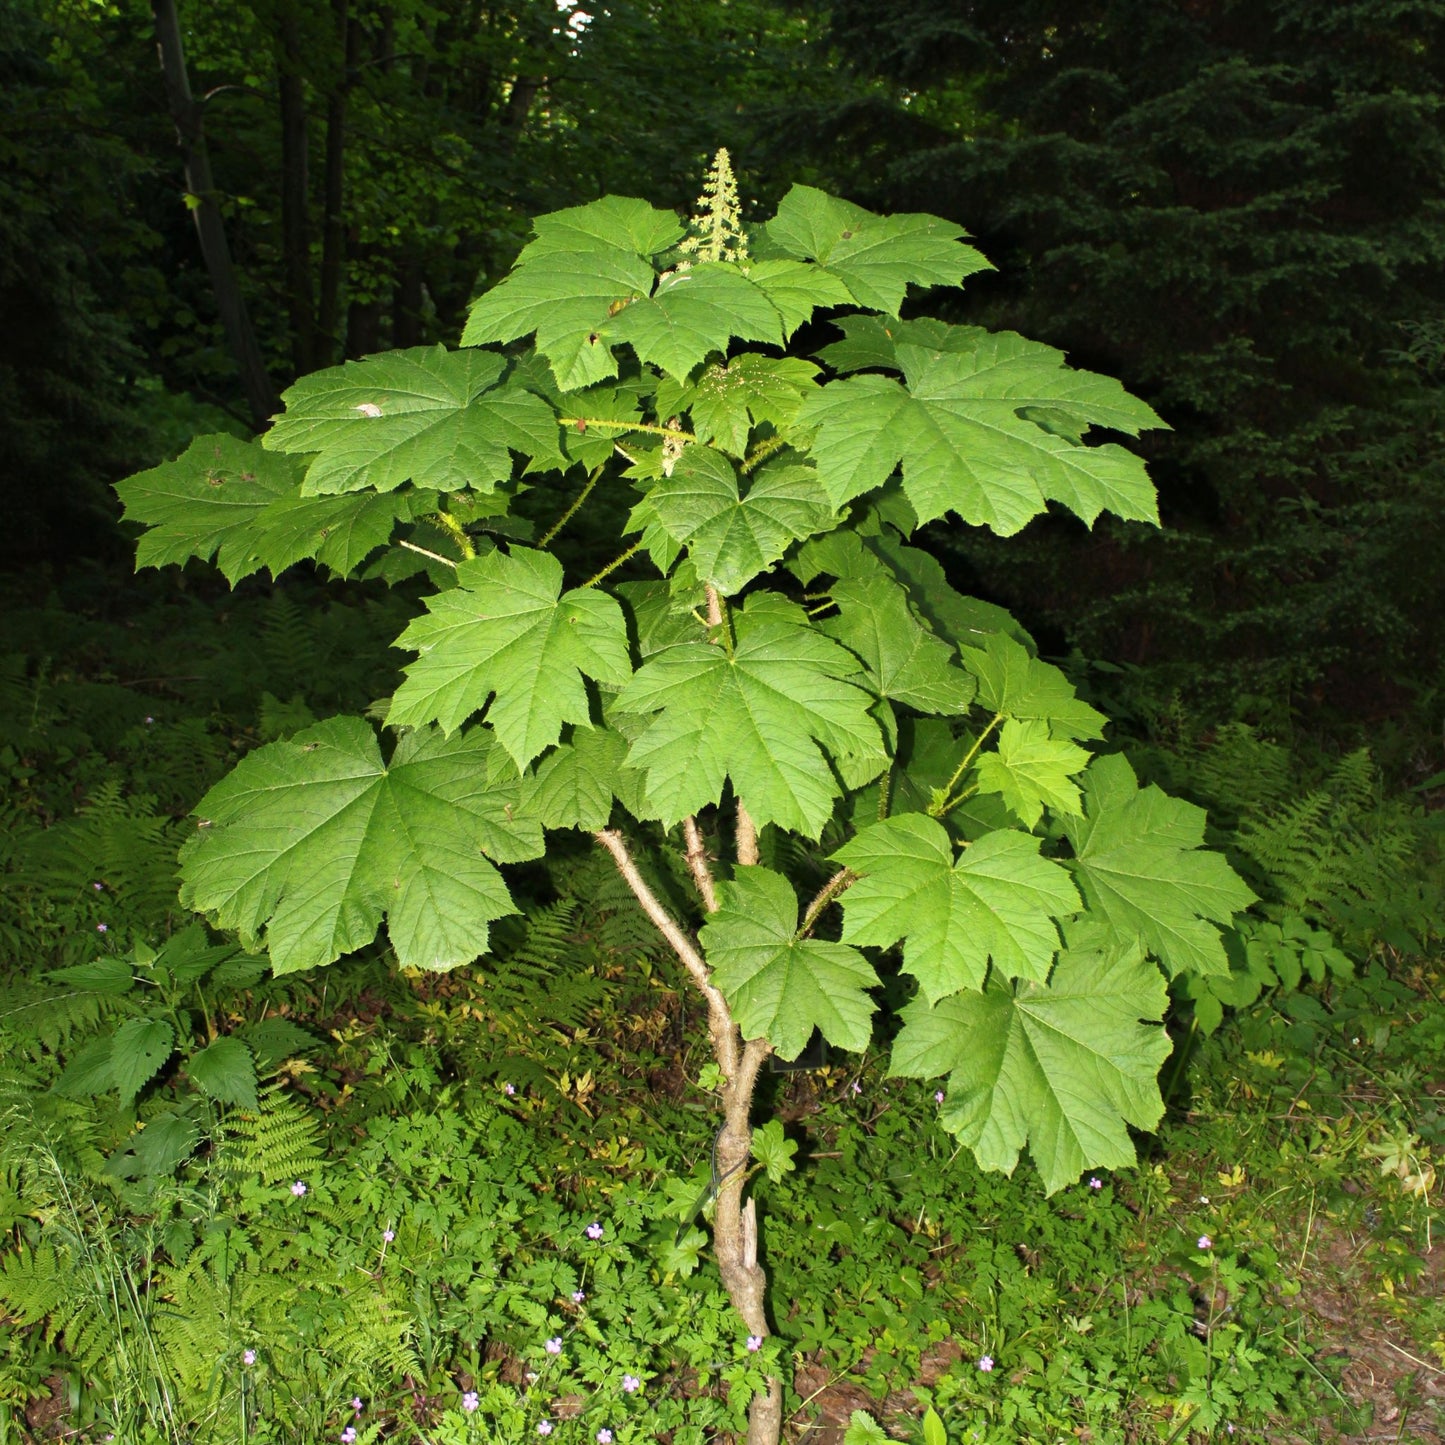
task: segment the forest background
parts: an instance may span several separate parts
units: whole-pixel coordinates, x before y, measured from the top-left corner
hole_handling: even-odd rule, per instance
[[[6,787],[4,979],[16,1000],[54,989],[48,972],[111,949],[160,945],[187,922],[174,903],[175,828],[241,751],[391,690],[379,644],[407,601],[318,568],[248,580],[232,595],[205,566],[135,576],[112,486],[180,451],[193,434],[251,434],[279,409],[279,393],[302,374],[383,348],[456,344],[469,301],[507,273],[536,216],[604,193],[690,211],[713,152],[726,145],[738,170],[746,215],[762,215],[797,181],[881,211],[926,211],[962,223],[996,270],[929,300],[933,314],[1025,333],[1119,379],[1172,428],[1138,443],[1158,484],[1163,527],[1102,519],[1091,531],[1061,513],[1004,542],[980,529],[934,522],[920,535],[958,589],[1008,608],[1113,722],[1111,736],[1143,772],[1211,806],[1218,842],[1242,860],[1264,903],[1244,939],[1285,958],[1210,1042],[1181,999],[1176,1121],[1214,1120],[1136,1187],[1185,1204],[1239,1166],[1232,1080],[1254,1068],[1248,1090],[1266,1118],[1292,1120],[1254,1138],[1274,1168],[1294,1150],[1331,1175],[1291,1175],[1274,1228],[1375,1210],[1381,1260],[1367,1294],[1407,1294],[1439,1266],[1429,1259],[1430,1149],[1442,1146],[1434,808],[1445,791],[1445,4],[1433,0],[0,1],[0,402]],[[1161,1431],[1285,1418],[1291,1397],[1328,1375],[1323,1398],[1415,1431],[1444,1358],[1445,1324],[1418,1310],[1378,1398],[1318,1364],[1229,1388],[1200,1310],[1247,1313],[1247,1349],[1263,1347],[1284,1280],[1261,1246],[1204,1278],[1140,1225],[1145,1255],[1119,1272],[1175,1271],[1185,1303],[1126,1349],[1102,1322],[1067,1378],[1019,1337],[1095,1316],[1060,1282],[1095,1245],[1059,1242],[1053,1303],[947,1349],[959,1332],[947,1311],[902,1304],[875,1278],[928,1264],[890,1235],[864,1273],[892,1303],[839,1329],[825,1306],[791,1335],[796,1426],[871,1409],[895,1433],[955,1397],[1001,1438],[1049,1437],[1062,1420],[1111,1418],[1104,1358],[1127,1382],[1118,1408]],[[639,949],[585,867],[540,881],[515,957],[554,970],[563,945],[594,950],[584,989],[525,1065],[506,997],[405,986],[368,956],[338,996],[275,994],[253,1016],[313,1025],[262,1070],[312,1154],[255,1144],[265,1177],[347,1153],[340,1100],[375,1094],[357,1118],[436,1115],[425,1106],[468,1080],[594,1118],[588,1097],[642,1035],[653,1059],[641,1097],[677,1072],[687,1026],[660,972],[638,999],[611,974]],[[14,1323],[0,1380],[0,1435],[113,1424],[125,1390],[144,1429],[163,1430],[185,1397],[258,1429],[256,1391],[282,1389],[238,1374],[187,1384],[189,1349],[131,1310],[102,1313],[87,1345],[76,1303],[1,1293]],[[92,1184],[93,1208],[71,1247],[125,1278],[152,1277],[139,1238],[167,1221],[191,1219],[158,1294],[175,1300],[201,1278],[215,1235],[173,1201],[157,1205],[158,1178],[196,1184],[192,1153],[135,1162],[135,1107],[175,1109],[184,1071],[150,1083],[149,1103],[34,1120],[37,1096],[120,1002],[8,1038],[26,1118]],[[387,1404],[350,1429],[434,1428],[518,1352],[464,1361],[443,1305],[357,1345],[345,1393]],[[813,1177],[878,1135],[849,1112],[852,1077],[821,1070],[786,1096],[809,1116]],[[1043,1203],[973,1179],[1002,1224],[992,1289],[1016,1266],[1032,1277]],[[1,1211],[12,1252],[33,1274],[48,1206],[13,1172]],[[181,1352],[169,1404],[139,1352],[124,1380],[98,1381],[117,1340]],[[331,1439],[344,1427],[320,1384],[270,1408]],[[976,1361],[1007,1338],[1017,1400],[978,1401]],[[663,1169],[651,1102],[635,1114],[616,1161]],[[1335,1132],[1298,1141],[1299,1104],[1327,1088]],[[1156,1209],[1120,1183],[1110,1248]],[[1370,1016],[1369,1064],[1321,1065],[1322,1049],[1353,1048]],[[692,1361],[680,1397],[735,1376]],[[224,1032],[227,1004],[194,1021],[196,1041]],[[693,1417],[636,1426],[642,1438],[692,1428]],[[243,1017],[260,979],[228,983]]]

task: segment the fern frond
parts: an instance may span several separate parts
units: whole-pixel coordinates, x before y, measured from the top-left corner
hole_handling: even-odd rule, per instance
[[[258,1110],[254,1113],[237,1110],[231,1112],[220,1127],[219,1168],[232,1177],[258,1177],[268,1185],[295,1178],[315,1165],[325,1155],[314,1114],[287,1093],[278,1082],[261,1089]]]

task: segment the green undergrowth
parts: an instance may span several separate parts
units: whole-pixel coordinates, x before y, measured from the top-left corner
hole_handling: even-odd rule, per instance
[[[223,598],[200,578],[116,605],[99,574],[10,612],[4,625],[0,954],[0,1443],[59,1438],[131,1442],[604,1441],[699,1445],[740,1431],[751,1392],[775,1369],[787,1380],[790,1439],[836,1423],[849,1441],[1333,1440],[1392,1417],[1403,1438],[1430,1421],[1420,1379],[1445,1363],[1434,1167],[1445,1142],[1445,1009],[1430,958],[1437,892],[1430,817],[1388,793],[1365,755],[1308,762],[1245,728],[1129,751],[1140,771],[1209,806],[1216,837],[1262,899],[1229,941],[1233,973],[1175,1004],[1170,1118],[1135,1172],[1089,1175],[1047,1200],[1033,1175],[982,1175],[941,1130],[931,1088],[831,1062],[767,1076],[754,1150],[762,1249],[774,1281],[776,1335],[750,1350],[704,1250],[716,1122],[702,1021],[686,1012],[680,981],[607,861],[582,846],[520,876],[525,913],[498,925],[495,956],[446,976],[401,976],[379,946],[324,972],[275,978],[175,909],[174,855],[190,805],[247,748],[390,691],[375,637],[394,634],[398,603],[296,580]],[[1402,1355],[1387,1398],[1362,1398],[1347,1370],[1352,1334],[1384,1331]],[[1339,1326],[1313,1307],[1345,1261],[1353,1316]],[[678,886],[659,860],[656,888]]]

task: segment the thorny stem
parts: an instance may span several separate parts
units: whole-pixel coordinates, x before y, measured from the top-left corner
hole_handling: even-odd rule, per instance
[[[594,833],[595,839],[612,854],[617,867],[644,911],[677,955],[708,1002],[710,1026],[714,1034],[714,1044],[718,1044],[717,1027],[722,1021],[736,1032],[722,994],[712,983],[703,957],[686,931],[670,914],[643,878],[622,834],[614,829],[602,829]],[[724,1073],[731,1077],[736,1067],[736,1047],[729,1047],[730,1060],[725,1062],[719,1053],[719,1061]]]
[[[610,563],[581,585],[585,587],[595,586],[623,564],[642,547],[643,543],[639,541],[628,548]]]
[[[713,878],[708,863],[706,844],[694,816],[690,815],[683,819],[683,831],[686,844],[686,859],[707,912],[715,912],[718,906]]]
[[[942,791],[944,801],[928,809],[929,815],[935,817],[942,816],[961,799],[955,800],[952,796],[954,788],[977,756],[985,741],[1004,719],[1004,713],[998,713],[992,719],[969,750]]]
[[[687,442],[695,442],[699,439],[692,433],[676,428],[631,421],[597,418],[575,417],[557,417],[557,423],[562,426],[573,426],[584,432],[589,427],[611,428],[616,430],[641,432]]]
[[[755,866],[759,860],[758,834],[756,826],[744,804],[739,799],[736,809],[735,841],[738,865]]]
[[[604,464],[599,464],[591,473],[583,489],[574,501],[537,543],[539,549],[547,547],[580,509],[596,485],[602,472]]]
[[[893,767],[891,761],[880,780],[880,791],[878,803],[877,816],[879,821],[886,820],[890,812],[893,780]]]
[[[751,1143],[751,1105],[760,1068],[773,1049],[762,1037],[745,1042],[723,995],[711,981],[705,962],[693,939],[669,913],[643,877],[620,831],[602,828],[593,835],[609,853],[646,914],[673,949],[707,1002],[709,1030],[716,1059],[726,1081],[722,1090],[724,1121],[715,1144],[717,1176],[723,1182],[718,1192],[714,1228],[714,1247],[721,1277],[733,1305],[749,1333],[763,1339],[771,1333],[766,1312],[767,1274],[758,1261],[758,1233],[754,1200],[742,1201]],[[748,1445],[778,1445],[782,1420],[782,1380],[770,1377],[766,1394],[755,1396],[749,1408]],[[738,807],[739,861],[743,861],[748,846],[756,857],[756,832],[744,808]],[[691,865],[693,844],[703,842],[691,817],[684,824]],[[706,873],[706,855],[699,860]]]
[[[823,912],[832,901],[856,881],[859,876],[846,867],[841,869],[828,880],[815,896],[806,909],[798,934],[799,939],[807,937]]]
[[[743,475],[748,475],[760,464],[787,444],[783,437],[776,435],[765,439],[758,444],[742,463],[740,469]]]
[[[706,587],[707,607],[707,626],[718,631],[721,644],[728,656],[732,657],[734,649],[731,625],[726,605],[715,587],[708,583]]]
[[[449,567],[456,569],[458,565],[457,561],[401,538],[397,544],[406,549]]]
[[[462,552],[464,560],[472,560],[475,556],[475,550],[470,538],[461,524],[455,517],[445,511],[439,511],[430,518],[440,529],[448,534],[457,544]]]

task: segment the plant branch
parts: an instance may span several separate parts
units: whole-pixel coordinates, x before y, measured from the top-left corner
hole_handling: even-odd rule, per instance
[[[747,475],[770,456],[788,444],[781,436],[776,435],[760,442],[741,464],[740,470],[743,475]]]
[[[714,881],[709,865],[705,841],[694,816],[690,815],[683,819],[683,832],[687,846],[685,855],[700,895],[708,912],[715,912],[718,906]]]
[[[398,546],[455,569],[459,566],[457,562],[440,554],[404,539],[399,539]]]
[[[562,426],[574,426],[582,432],[593,426],[619,430],[641,432],[687,442],[695,442],[699,439],[692,433],[680,429],[638,422],[599,418],[573,417],[557,417],[557,423]]]
[[[583,583],[583,587],[591,587],[596,585],[621,566],[642,547],[643,543],[639,541],[629,547],[610,563]]]
[[[475,548],[461,523],[452,515],[444,511],[439,511],[431,516],[436,525],[456,542],[463,554],[464,560],[472,560],[475,556]]]
[[[673,949],[706,1000],[709,1012],[709,1029],[720,1068],[729,1079],[736,1073],[739,1060],[737,1029],[724,997],[712,982],[705,962],[694,941],[667,910],[643,878],[622,834],[614,829],[603,829],[593,833],[596,840],[611,853],[619,871],[648,917]]]
[[[806,909],[798,934],[798,938],[805,938],[810,934],[818,919],[831,902],[856,881],[859,876],[846,867],[841,869],[828,880],[815,896]]]
[[[758,834],[756,826],[744,804],[739,799],[736,809],[736,826],[735,835],[737,862],[744,866],[756,866],[759,860]]]
[[[928,808],[929,816],[937,817],[942,816],[952,804],[950,800],[954,789],[965,772],[975,759],[986,740],[1004,719],[1004,713],[997,713],[992,719],[969,750],[942,791],[944,802]]]
[[[707,584],[705,589],[707,601],[707,624],[710,629],[717,629],[719,633],[718,639],[729,657],[733,655],[733,642],[726,604],[715,586]]]
[[[596,485],[602,472],[604,463],[599,465],[593,470],[580,494],[536,544],[539,549],[547,547],[551,542],[580,509]]]

